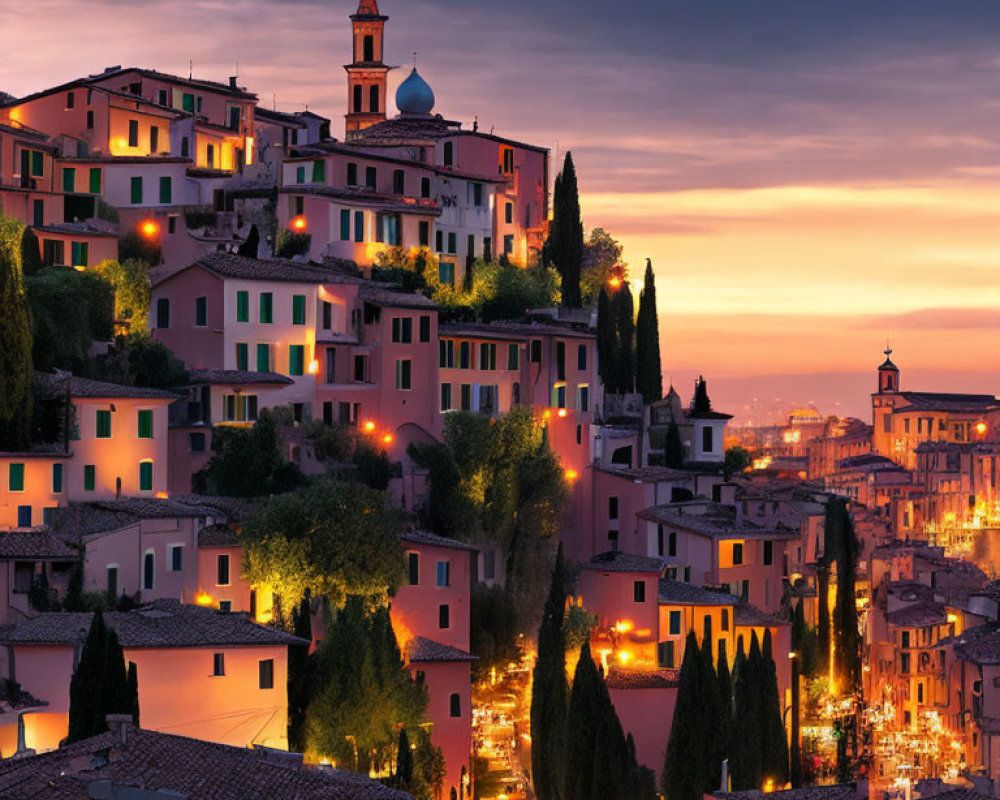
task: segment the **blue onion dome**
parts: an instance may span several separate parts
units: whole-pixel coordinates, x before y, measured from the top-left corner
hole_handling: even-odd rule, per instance
[[[425,115],[430,113],[434,107],[435,99],[432,89],[418,73],[415,67],[410,74],[398,87],[395,98],[397,108],[401,114],[408,114]]]

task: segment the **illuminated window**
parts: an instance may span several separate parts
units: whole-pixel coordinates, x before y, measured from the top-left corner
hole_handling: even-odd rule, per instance
[[[89,242],[71,242],[71,266],[78,267],[87,267],[89,258]]]
[[[132,148],[138,147],[139,125],[138,120],[129,120],[128,125],[128,146]]]

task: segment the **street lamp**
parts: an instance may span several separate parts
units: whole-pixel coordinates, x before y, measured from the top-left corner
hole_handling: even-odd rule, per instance
[[[790,779],[792,788],[799,788],[802,782],[801,765],[800,722],[799,677],[799,662],[802,655],[796,651],[790,651],[789,656],[792,662],[791,734],[790,751]]]

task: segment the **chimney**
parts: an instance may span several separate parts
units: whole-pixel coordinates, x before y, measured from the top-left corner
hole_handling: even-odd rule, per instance
[[[105,718],[109,731],[114,734],[119,744],[123,747],[127,745],[129,732],[135,723],[131,714],[108,714]]]
[[[238,88],[237,84],[238,76],[229,76],[229,87],[234,90],[237,90]]]

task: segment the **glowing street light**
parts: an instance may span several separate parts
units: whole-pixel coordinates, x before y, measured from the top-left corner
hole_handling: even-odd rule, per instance
[[[160,230],[160,226],[154,220],[148,220],[141,223],[140,230],[143,235],[149,238],[156,236]]]
[[[394,437],[391,433],[386,433],[382,438],[383,444],[389,445],[393,443]]]
[[[290,222],[290,227],[294,230],[300,232],[305,231],[307,227],[307,222],[304,216],[300,215],[293,218]]]
[[[374,421],[369,420],[364,422],[363,428],[366,433],[372,433],[375,431],[376,425]]]

